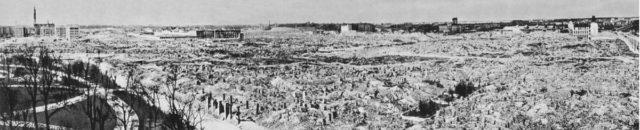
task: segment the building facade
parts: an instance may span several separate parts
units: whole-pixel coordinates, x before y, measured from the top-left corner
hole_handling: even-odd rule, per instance
[[[591,36],[595,36],[599,35],[600,28],[595,16],[592,16],[592,17],[589,24],[584,23],[577,23],[577,24],[571,21],[567,24],[567,26],[571,34],[571,35],[575,36],[579,38],[583,38],[587,37],[590,38]]]
[[[8,38],[12,37],[13,33],[12,35],[13,32],[11,27],[7,26],[1,26],[0,29],[0,38]]]
[[[599,25],[597,23],[593,22],[591,22],[590,25],[590,34],[593,35],[598,35],[599,31]]]
[[[51,23],[48,23],[44,24],[34,24],[35,30],[35,35],[40,36],[54,36],[56,35],[56,31],[55,24]]]
[[[80,37],[79,28],[77,27],[72,27],[66,26],[68,27],[60,27],[56,28],[56,36],[59,36],[57,37],[65,39],[67,40],[76,39]]]
[[[69,29],[69,38],[72,39],[80,38],[81,36],[79,31],[79,27],[71,27],[67,28]]]
[[[446,25],[442,25],[438,26],[440,32],[451,34],[449,33],[458,33],[462,32],[463,28],[463,27],[459,25],[455,25],[450,23]]]
[[[459,25],[458,22],[458,18],[456,17],[454,17],[451,23],[448,23],[444,25],[439,25],[438,27],[439,31],[444,33],[447,34],[453,34],[463,32],[464,29],[463,26]]]
[[[14,34],[11,36],[17,38],[26,37],[26,33],[28,32],[26,27],[13,27],[12,32],[13,30],[12,34]]]
[[[69,36],[68,31],[69,30],[68,27],[60,27],[56,28],[56,35],[60,38],[66,39],[68,40],[71,39],[67,36]]]
[[[571,30],[571,34],[574,36],[582,38],[583,37],[588,37],[590,35],[590,31],[591,31],[590,27],[575,27],[573,28],[575,29]]]
[[[352,30],[360,32],[375,32],[376,30],[375,25],[366,23],[358,23],[356,24],[352,24],[351,27]]]
[[[340,33],[350,33],[354,32],[352,29],[352,25],[348,24],[344,25],[341,25],[340,28]]]

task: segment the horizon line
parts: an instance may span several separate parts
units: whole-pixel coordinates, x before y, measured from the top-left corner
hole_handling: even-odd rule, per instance
[[[256,24],[145,24],[147,25],[139,24],[60,24],[58,25],[90,26],[256,26],[265,25],[265,23],[260,23]],[[420,22],[416,21],[410,22],[412,21],[406,22],[314,22],[310,21],[304,22],[282,22],[282,23],[270,21],[271,24],[288,24],[309,23],[324,24],[347,23],[360,23],[383,24],[395,24],[418,23],[446,23],[451,21],[424,21]],[[584,17],[578,18],[575,17],[571,18],[550,18],[528,19],[514,19],[506,20],[508,19],[500,20],[463,20],[457,22],[463,22],[484,23],[494,23],[499,22],[497,23],[508,22],[518,20],[546,20],[569,19],[587,19],[592,17]],[[595,17],[598,18],[640,18],[640,16],[607,16],[605,17]],[[25,25],[23,24],[9,25],[4,25],[0,24],[0,26],[33,26],[29,24]],[[48,22],[54,24],[56,22]]]

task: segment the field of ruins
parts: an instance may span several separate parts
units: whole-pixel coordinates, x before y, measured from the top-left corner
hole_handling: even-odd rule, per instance
[[[576,38],[568,34],[555,32],[510,33],[492,31],[445,35],[433,33],[377,33],[321,34],[308,33],[292,28],[275,28],[269,31],[254,29],[245,30],[245,40],[219,42],[203,39],[157,39],[126,33],[123,28],[87,29],[89,35],[73,42],[44,37],[9,39],[0,41],[2,56],[0,71],[1,86],[0,111],[3,117],[1,123],[6,128],[99,129],[285,129],[446,129],[638,129],[639,60],[637,52],[622,41],[593,41]]]

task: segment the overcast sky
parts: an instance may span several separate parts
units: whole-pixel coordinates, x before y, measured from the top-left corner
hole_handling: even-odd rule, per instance
[[[33,23],[33,7],[37,6],[39,23],[50,21],[59,24],[106,24],[129,25],[191,25],[262,24],[266,24],[270,19],[272,23],[303,22],[368,22],[375,23],[390,22],[394,23],[448,21],[453,17],[458,17],[460,21],[474,21],[553,18],[586,18],[592,15],[601,16],[638,16],[639,0],[0,0],[0,25],[27,25]]]

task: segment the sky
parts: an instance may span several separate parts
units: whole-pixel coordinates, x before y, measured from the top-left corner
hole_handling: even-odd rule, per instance
[[[450,21],[452,17],[458,17],[459,21],[489,21],[523,19],[574,18],[587,18],[593,15],[605,17],[639,17],[639,0],[0,0],[0,25],[28,25],[33,23],[33,7],[37,7],[38,23],[51,22],[58,24],[73,24],[86,25],[90,24],[103,25],[228,25],[251,24],[286,23],[314,22],[319,23],[340,23],[367,22],[371,23],[438,22]]]

